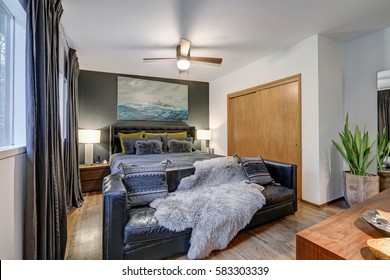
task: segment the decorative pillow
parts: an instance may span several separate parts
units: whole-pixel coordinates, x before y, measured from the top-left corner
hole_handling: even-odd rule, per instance
[[[136,155],[156,154],[160,154],[163,153],[162,148],[162,142],[157,140],[150,140],[146,141],[136,141],[135,143]]]
[[[193,137],[179,138],[174,138],[162,137],[163,147],[163,152],[168,152],[168,142],[171,140],[188,141],[192,143],[193,145]]]
[[[166,171],[167,165],[171,162],[167,160],[160,163],[147,165],[134,165],[136,164],[122,165],[121,167],[124,173],[124,183],[126,187],[127,191],[128,198],[129,204],[128,202],[129,207],[141,205],[146,205],[158,198],[162,198],[168,196],[168,189]]]
[[[263,160],[260,156],[256,157],[238,157],[246,174],[248,178],[251,183],[256,183],[264,186],[269,184],[274,183],[274,181],[270,175]]]
[[[147,132],[144,134],[144,138],[152,138],[156,137],[161,136],[165,137],[166,136],[166,132],[156,133],[151,133]]]
[[[157,136],[159,137],[144,139],[146,138],[124,138],[123,141],[124,146],[126,155],[127,154],[136,154],[136,152],[135,143],[138,141],[144,141],[157,140],[161,142],[162,140],[160,136]]]
[[[124,138],[123,141],[123,143],[126,155],[127,154],[135,154],[135,143],[138,141],[147,141],[147,139],[141,138]]]
[[[166,133],[166,137],[171,138],[187,138],[187,133],[185,130],[184,132],[170,133]]]
[[[145,131],[141,131],[141,132],[125,134],[123,133],[118,133],[119,138],[121,147],[122,149],[122,153],[125,153],[125,149],[123,141],[123,139],[128,138],[143,138]]]
[[[173,139],[168,141],[168,149],[169,153],[182,153],[191,152],[192,150],[192,142],[183,140],[177,140]]]

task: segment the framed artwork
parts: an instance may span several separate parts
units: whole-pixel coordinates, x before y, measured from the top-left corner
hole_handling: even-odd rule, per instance
[[[180,84],[131,78],[118,76],[117,120],[135,120],[158,121],[181,121],[188,120],[188,86]]]

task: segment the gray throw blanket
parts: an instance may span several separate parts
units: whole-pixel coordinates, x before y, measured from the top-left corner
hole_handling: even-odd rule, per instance
[[[223,157],[209,160],[199,161],[194,163],[196,170],[193,175],[182,179],[177,190],[166,198],[153,201],[150,206],[156,209],[155,215],[159,224],[173,231],[181,231],[187,228],[192,228],[191,245],[187,255],[188,259],[199,259],[207,257],[212,251],[224,249],[240,230],[248,224],[253,216],[265,203],[265,198],[261,192],[265,189],[259,185],[251,183],[246,183],[247,178],[241,166],[231,157]]]

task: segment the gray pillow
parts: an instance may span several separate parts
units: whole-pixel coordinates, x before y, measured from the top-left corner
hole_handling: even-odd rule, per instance
[[[121,166],[124,173],[124,183],[127,190],[128,202],[129,207],[142,205],[146,205],[158,198],[162,198],[168,196],[168,189],[166,171],[167,165],[171,162],[167,160],[160,163],[145,165],[140,165],[130,164]]]
[[[260,156],[256,157],[238,157],[241,164],[248,178],[251,183],[256,183],[264,186],[265,185],[272,184],[275,182],[274,181],[270,175],[263,160]]]
[[[150,140],[146,141],[136,141],[135,143],[136,155],[156,154],[160,154],[163,153],[162,148],[162,142],[157,140]]]
[[[188,141],[192,143],[194,142],[193,137],[179,138],[172,138],[164,137],[165,136],[161,137],[163,142],[163,152],[165,152],[165,153],[169,151],[168,148],[168,142],[171,140]]]
[[[135,146],[136,141],[144,141],[147,139],[141,138],[123,138],[123,144],[125,149],[125,153],[128,154],[134,154],[136,153]]]
[[[123,138],[123,142],[126,154],[136,154],[136,152],[135,143],[138,141],[144,141],[157,140],[161,142],[161,137],[159,136],[152,138]]]
[[[173,139],[168,141],[168,149],[169,153],[187,153],[192,151],[192,143],[189,141],[181,140],[177,140]]]

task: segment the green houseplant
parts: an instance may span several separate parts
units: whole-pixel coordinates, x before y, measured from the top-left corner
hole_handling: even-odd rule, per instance
[[[390,170],[385,168],[386,164],[387,157],[389,156],[390,152],[390,142],[387,135],[386,128],[385,129],[384,127],[381,139],[379,134],[378,132],[377,139],[378,146],[377,155],[377,160],[378,174],[380,178],[380,191],[390,188]]]
[[[351,206],[360,202],[374,195],[379,192],[379,176],[370,174],[366,171],[375,159],[375,156],[370,158],[374,144],[370,140],[368,133],[365,129],[362,133],[358,126],[356,126],[353,134],[349,127],[349,121],[347,113],[343,132],[338,133],[341,139],[341,145],[334,140],[331,140],[349,166],[349,172],[344,172],[344,195],[349,205]]]

